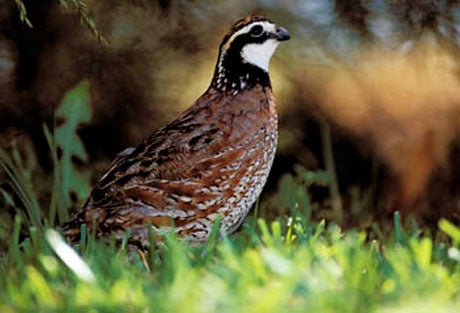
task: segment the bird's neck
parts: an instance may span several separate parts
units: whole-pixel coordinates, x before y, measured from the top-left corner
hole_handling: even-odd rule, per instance
[[[226,54],[221,53],[219,56],[210,87],[219,91],[233,94],[237,94],[243,90],[252,88],[259,84],[263,87],[271,87],[270,79],[268,73],[264,70],[252,64],[244,62],[239,54],[225,53]]]

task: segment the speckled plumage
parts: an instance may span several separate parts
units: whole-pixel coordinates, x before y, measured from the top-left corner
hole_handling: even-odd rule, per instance
[[[148,245],[147,225],[152,225],[154,232],[159,233],[172,227],[181,239],[194,243],[201,243],[207,240],[216,218],[221,215],[220,231],[231,233],[237,229],[261,192],[266,181],[275,155],[277,139],[277,115],[268,73],[254,64],[246,63],[237,52],[244,46],[244,40],[250,42],[272,40],[282,41],[289,38],[286,31],[261,17],[250,17],[237,22],[225,37],[221,45],[218,61],[210,87],[195,103],[174,121],[153,134],[136,148],[129,148],[119,154],[96,185],[83,207],[70,222],[63,227],[65,234],[73,241],[78,234],[80,225],[84,223],[94,231],[97,237],[109,237],[112,232],[118,240],[124,236],[126,229],[131,228],[130,241],[141,246]],[[270,29],[275,29],[280,34],[272,34],[267,31],[267,39],[247,33],[232,38],[232,34],[246,29],[252,22]]]

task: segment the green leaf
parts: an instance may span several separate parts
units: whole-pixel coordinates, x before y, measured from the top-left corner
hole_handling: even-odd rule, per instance
[[[70,195],[73,191],[79,199],[84,199],[90,191],[89,180],[89,172],[86,170],[77,169],[72,159],[75,158],[84,163],[88,161],[88,156],[85,150],[83,143],[79,137],[77,132],[80,126],[90,121],[92,112],[90,102],[89,85],[88,81],[83,81],[65,95],[56,113],[57,120],[63,123],[55,129],[55,141],[57,149],[61,151],[59,158],[60,180],[60,187],[64,196],[65,194],[65,199],[62,199],[67,206],[70,204]]]

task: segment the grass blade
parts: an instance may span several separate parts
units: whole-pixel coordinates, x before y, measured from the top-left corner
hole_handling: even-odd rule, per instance
[[[43,225],[41,219],[41,212],[38,200],[33,191],[30,185],[30,181],[24,176],[22,172],[19,168],[8,155],[4,150],[0,148],[0,166],[5,172],[11,183],[12,188],[17,195],[21,201],[25,210],[26,210],[27,216],[33,226],[43,231]],[[23,214],[23,212],[18,212],[19,214]]]

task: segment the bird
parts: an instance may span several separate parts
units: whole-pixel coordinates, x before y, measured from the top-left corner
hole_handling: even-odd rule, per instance
[[[152,134],[136,147],[126,149],[117,155],[95,186],[83,206],[62,228],[64,234],[70,242],[77,242],[83,223],[98,238],[114,238],[118,241],[122,240],[129,228],[129,243],[141,247],[149,247],[149,232],[162,239],[164,232],[173,231],[179,239],[192,244],[203,244],[207,242],[215,223],[219,221],[218,230],[225,234],[231,234],[239,227],[260,194],[267,180],[276,152],[278,132],[278,120],[275,101],[269,75],[269,62],[279,43],[290,39],[289,31],[260,15],[249,15],[237,21],[224,36],[219,48],[217,61],[209,87],[194,103],[173,121]]]

